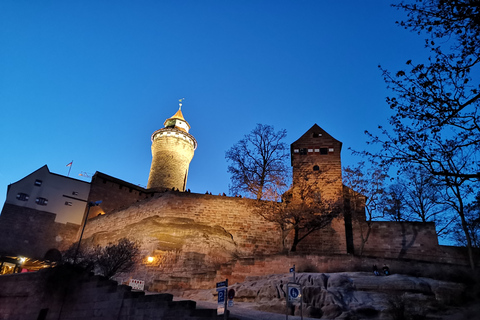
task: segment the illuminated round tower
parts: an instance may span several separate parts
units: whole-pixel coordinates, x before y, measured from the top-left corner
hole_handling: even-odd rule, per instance
[[[162,191],[169,189],[177,189],[181,191],[185,191],[186,187],[189,165],[193,157],[197,144],[196,140],[189,132],[190,126],[184,118],[181,109],[183,99],[181,99],[179,105],[179,109],[172,117],[167,119],[164,123],[164,128],[158,130],[153,133],[151,137],[152,143],[152,162],[148,181],[147,188]]]

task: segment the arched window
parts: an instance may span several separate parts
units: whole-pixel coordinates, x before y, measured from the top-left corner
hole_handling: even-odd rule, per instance
[[[320,166],[316,165],[313,167],[313,171],[319,171],[319,167]]]

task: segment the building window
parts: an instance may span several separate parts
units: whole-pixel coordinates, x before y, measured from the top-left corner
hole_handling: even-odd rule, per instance
[[[328,153],[328,148],[320,148],[320,154],[325,155],[329,154]]]
[[[28,201],[29,197],[28,194],[22,193],[18,193],[16,197],[18,199],[16,200],[24,201]]]
[[[74,191],[73,190],[72,195],[78,195],[78,192]]]
[[[320,151],[320,149],[319,148],[315,148],[314,151],[315,153],[319,153]]]
[[[334,152],[334,148],[332,147],[330,147],[328,151],[330,152],[328,153],[333,153]]]
[[[294,153],[297,153],[295,154],[299,153],[299,149],[294,149]]]
[[[36,179],[34,185],[37,186],[41,186],[42,184],[42,180],[37,179],[37,181]]]
[[[65,205],[69,206],[72,206],[73,205],[72,202],[67,201],[66,200]]]
[[[316,165],[313,167],[313,171],[319,171],[319,167],[320,166]]]
[[[36,198],[35,202],[37,203],[35,204],[46,206],[48,204],[48,200],[46,198],[38,197],[39,198]]]
[[[300,149],[300,155],[306,155],[307,153],[307,148],[304,148]]]
[[[323,134],[314,132],[313,135],[314,138],[317,138],[323,136],[321,135]]]

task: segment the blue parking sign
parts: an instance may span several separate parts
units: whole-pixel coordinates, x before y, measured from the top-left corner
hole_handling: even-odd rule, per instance
[[[225,299],[225,290],[221,290],[223,291],[219,291],[218,294],[218,303],[221,304],[219,303],[224,303]]]

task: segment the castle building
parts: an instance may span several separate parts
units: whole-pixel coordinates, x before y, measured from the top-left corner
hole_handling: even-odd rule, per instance
[[[90,183],[49,172],[47,164],[18,181],[9,185],[7,189],[7,197],[0,216],[0,253],[42,258],[49,249],[66,249],[76,238],[78,229],[84,216],[90,189]]]
[[[239,259],[273,256],[285,251],[294,241],[291,231],[286,232],[277,222],[265,219],[258,211],[258,201],[251,199],[185,192],[189,167],[197,145],[195,138],[189,133],[190,126],[183,116],[180,103],[178,111],[164,122],[164,127],[152,133],[152,160],[147,189],[137,186],[97,171],[89,183],[50,173],[46,165],[8,188],[7,198],[0,217],[0,255],[8,256],[24,255],[41,259],[51,250],[62,250],[78,240],[82,223],[87,220],[81,244],[102,246],[125,237],[141,244],[142,253],[154,256],[156,262],[152,264],[142,263],[149,271],[150,283],[165,284],[166,289],[176,281],[181,281],[180,287],[191,286],[191,274],[198,274],[198,286],[205,282],[211,282],[220,265]],[[360,252],[373,257],[416,259],[437,262],[459,261],[458,253],[438,245],[434,223],[376,221],[366,223],[364,211],[350,212],[349,197],[355,192],[342,185],[341,158],[342,143],[315,124],[290,146],[293,180],[289,196],[302,202],[306,190],[322,200],[335,201],[343,212],[322,228],[299,236],[306,237],[297,245],[297,253],[330,256],[346,256]],[[101,205],[86,210],[87,203],[102,200]],[[145,276],[147,269],[139,269],[139,276]]]
[[[164,128],[158,130],[153,133],[151,138],[152,142],[151,151],[152,149],[152,160],[147,189],[151,189],[159,191],[163,191],[167,189],[172,189],[181,191],[185,191],[187,181],[189,166],[194,154],[197,144],[196,140],[189,132],[190,126],[183,116],[181,109],[182,104],[180,102],[178,111],[164,122]]]

